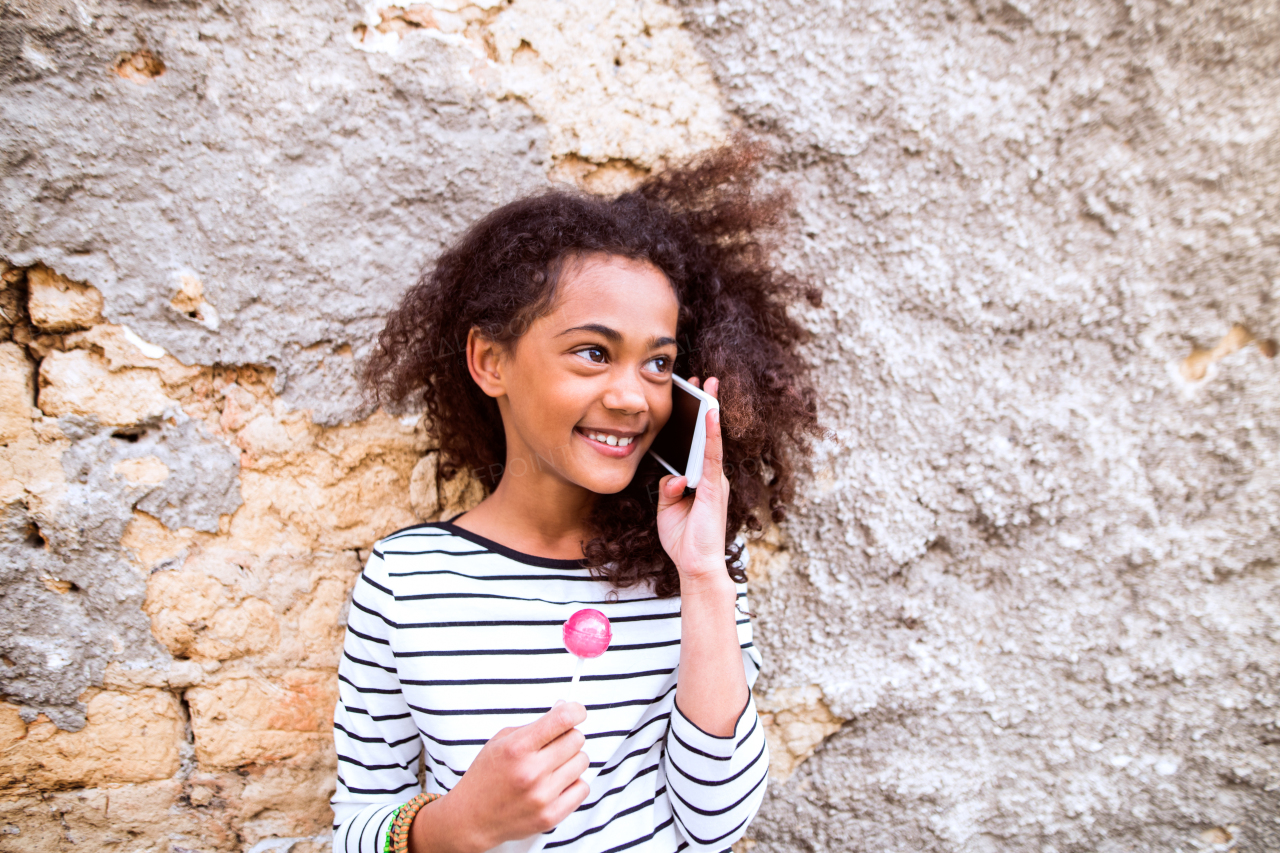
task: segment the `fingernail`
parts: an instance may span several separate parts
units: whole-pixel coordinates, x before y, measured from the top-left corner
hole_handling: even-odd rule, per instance
[[[556,701],[553,706],[552,711],[562,705],[566,704],[565,700],[560,699]]]
[[[720,421],[720,410],[717,408],[712,410],[712,417],[714,422],[718,424]]]

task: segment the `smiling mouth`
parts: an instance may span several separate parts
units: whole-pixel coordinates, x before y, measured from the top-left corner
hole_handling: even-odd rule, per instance
[[[580,434],[592,441],[610,446],[628,447],[633,441],[634,437],[621,437],[609,434],[585,430],[579,430]]]

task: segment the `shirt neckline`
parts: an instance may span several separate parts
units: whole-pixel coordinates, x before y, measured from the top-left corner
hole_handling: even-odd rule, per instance
[[[467,540],[492,552],[521,563],[538,567],[560,569],[572,569],[581,570],[585,568],[583,560],[571,560],[548,558],[521,552],[458,526],[452,522],[463,513],[459,513],[450,519],[434,522],[432,526],[438,527],[454,535]]]

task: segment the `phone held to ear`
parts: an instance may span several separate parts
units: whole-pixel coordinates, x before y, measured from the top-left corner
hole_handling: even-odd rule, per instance
[[[701,481],[706,443],[706,416],[711,409],[719,409],[719,403],[715,398],[677,376],[673,376],[672,395],[672,410],[669,420],[656,437],[649,453],[672,474],[687,477],[687,488],[696,489]]]

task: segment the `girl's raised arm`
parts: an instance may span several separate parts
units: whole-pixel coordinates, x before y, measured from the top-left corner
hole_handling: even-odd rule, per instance
[[[702,482],[693,497],[683,497],[684,477],[665,477],[660,484],[658,525],[663,544],[681,574],[681,648],[676,696],[664,755],[670,800],[677,825],[693,850],[721,851],[740,837],[763,799],[768,767],[767,746],[749,687],[759,669],[758,654],[752,645],[749,619],[738,614],[737,603],[746,585],[735,585],[726,571],[724,550],[729,484],[723,472],[723,449],[718,410],[707,415],[707,440]],[[718,381],[708,378],[704,389],[714,395],[718,392]]]

